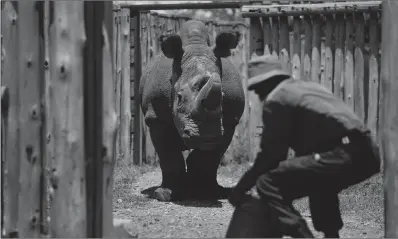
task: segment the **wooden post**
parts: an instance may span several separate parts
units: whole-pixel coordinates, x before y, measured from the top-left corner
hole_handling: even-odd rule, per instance
[[[252,91],[248,92],[249,110],[249,137],[250,141],[249,145],[251,146],[249,158],[252,163],[260,149],[260,141],[263,124],[261,118],[262,112],[261,103],[257,95]],[[250,35],[250,45],[249,56],[251,57],[254,53],[260,57],[263,53],[263,36],[264,38],[263,29],[259,17],[250,18],[250,29],[249,27]],[[243,85],[247,87],[247,84]]]
[[[279,53],[279,18],[277,17],[272,17],[272,21],[271,19],[272,25],[272,30],[271,28],[272,34],[272,54],[274,57],[278,57]]]
[[[363,49],[364,51],[365,28],[365,21],[363,13],[358,13],[354,15],[355,19],[355,39],[354,60],[355,58],[354,67],[354,80],[355,84],[354,91],[354,108],[355,112],[361,120],[365,121],[365,67],[364,56]]]
[[[263,39],[264,43],[264,55],[268,55],[271,54],[272,48],[271,50],[272,41],[271,22],[271,18],[269,17],[263,17],[262,19],[263,25],[263,29],[264,35]]]
[[[120,27],[121,11],[118,7],[114,14],[114,42],[115,50],[114,54],[115,58],[114,57],[115,70],[114,74],[115,102],[115,106],[117,118],[117,130],[116,134],[115,153],[116,160],[118,163],[120,159],[121,137],[120,125],[121,119],[120,105],[121,101],[121,79],[122,74],[121,63],[122,52],[121,43],[121,31]]]
[[[294,17],[293,20],[293,35],[291,43],[293,44],[293,47],[291,55],[292,57],[292,78],[297,79],[297,80],[301,79],[301,65],[302,63],[300,57],[301,59],[301,19],[298,17]]]
[[[374,136],[378,136],[378,130],[377,126],[378,120],[379,98],[379,81],[380,83],[379,74],[380,63],[379,59],[380,35],[381,34],[379,26],[378,17],[378,13],[371,13],[369,23],[369,40],[370,48],[369,67],[369,71],[368,102],[367,125],[372,132]]]
[[[302,46],[302,50],[303,54],[302,61],[303,66],[302,69],[302,75],[301,79],[305,81],[309,81],[311,78],[311,65],[312,45],[312,34],[311,17],[309,16],[304,16],[303,22],[304,34],[304,43]]]
[[[135,17],[135,25],[134,27],[135,31],[134,40],[135,44],[134,49],[134,64],[135,68],[134,83],[135,87],[134,88],[134,102],[135,106],[134,119],[134,137],[133,146],[134,144],[133,159],[135,164],[141,164],[142,160],[142,131],[141,114],[142,116],[141,109],[141,101],[139,93],[139,89],[141,74],[141,65],[142,59],[141,61],[142,51],[140,42],[140,33],[141,35],[140,26],[141,26],[140,21],[140,11],[129,13]]]
[[[325,18],[325,29],[324,27],[325,35],[325,66],[324,70],[325,72],[325,76],[323,84],[331,91],[333,91],[333,64],[334,66],[333,58],[334,48],[333,39],[334,19],[332,15],[326,15]]]
[[[18,16],[15,8],[18,2],[5,2],[2,11],[2,27],[1,32],[3,36],[2,46],[4,50],[3,58],[4,62],[1,68],[8,69],[3,71],[2,76],[2,83],[8,86],[9,92],[9,107],[8,118],[5,122],[7,131],[4,133],[7,141],[5,156],[4,163],[4,178],[2,194],[4,194],[4,226],[2,235],[8,237],[18,237],[19,235],[17,228],[18,216],[18,198],[20,185],[19,180],[19,168],[21,152],[19,148],[20,140],[20,136],[18,132],[20,131],[19,116],[19,85],[20,81],[15,80],[19,78],[18,60],[19,49],[18,44]]]
[[[398,141],[398,107],[397,103],[398,89],[398,68],[396,64],[398,61],[398,25],[396,24],[398,21],[398,1],[394,0],[388,0],[382,2],[382,40],[381,75],[381,113],[380,118],[382,154],[385,160],[385,173],[384,177],[385,193],[385,238],[398,238],[398,147],[397,149]]]
[[[345,62],[344,73],[345,71],[344,80],[344,91],[345,101],[354,111],[354,99],[353,95],[354,93],[354,58],[353,54],[354,48],[354,40],[352,36],[354,34],[353,15],[354,14],[347,14],[346,17],[346,30],[345,35],[346,39],[345,52]]]
[[[313,25],[312,34],[312,42],[311,73],[311,81],[316,82],[320,82],[320,63],[321,55],[320,57],[321,45],[321,36],[320,38],[321,32],[322,20],[320,16],[315,16],[311,19],[313,19],[312,23]]]
[[[333,91],[336,96],[341,99],[344,99],[344,49],[345,29],[345,25],[344,14],[336,14],[336,22],[334,34],[335,34],[335,46],[334,79],[334,84],[333,88],[335,90]]]
[[[120,16],[120,35],[121,61],[120,63],[121,67],[121,74],[120,111],[120,137],[121,141],[120,152],[123,156],[123,160],[128,164],[132,163],[132,159],[130,155],[130,139],[131,134],[130,127],[131,119],[130,96],[130,31],[130,9],[122,8]]]
[[[20,162],[20,175],[19,179],[20,185],[18,220],[18,231],[20,237],[40,237],[41,181],[41,161],[43,157],[42,146],[42,132],[41,130],[43,125],[41,108],[42,87],[42,72],[43,66],[41,61],[40,50],[39,17],[36,11],[36,2],[22,1],[18,3],[18,13],[19,19],[18,24],[19,44],[19,76],[16,80],[20,80],[19,89],[19,104],[20,138],[19,149],[21,153]]]
[[[4,165],[5,159],[6,153],[5,155],[7,145],[6,142],[7,123],[9,107],[9,90],[7,86],[1,86],[1,140],[1,180],[0,184],[2,189],[4,188]],[[1,227],[3,230],[4,226],[4,190],[1,194]],[[2,56],[2,60],[1,67],[3,64],[3,54]]]
[[[96,238],[104,237],[104,210],[109,210],[109,208],[104,208],[104,181],[104,166],[103,125],[104,108],[103,95],[103,78],[104,68],[103,54],[105,42],[104,27],[104,22],[105,6],[104,2],[84,2],[84,19],[87,42],[85,50],[84,61],[84,123],[86,163],[87,219],[87,237]],[[108,67],[108,77],[113,76]],[[107,234],[111,236],[112,230],[108,230]],[[109,163],[105,173],[109,173]],[[107,230],[111,226],[107,224]],[[108,222],[112,224],[112,220]]]
[[[53,155],[53,148],[51,135],[52,129],[52,121],[50,103],[50,88],[51,84],[50,67],[50,34],[50,11],[53,11],[50,7],[50,1],[44,1],[43,12],[43,29],[44,51],[43,55],[44,57],[44,111],[45,123],[43,133],[43,139],[44,152],[43,163],[42,168],[44,169],[43,174],[42,189],[46,191],[46,195],[42,195],[42,209],[44,206],[43,213],[41,218],[42,228],[42,234],[47,235],[49,234],[49,212],[48,205],[51,205],[48,195],[49,177],[48,173],[51,166]]]
[[[290,55],[290,49],[289,42],[290,44],[289,37],[289,24],[287,15],[282,17],[280,17],[279,32],[279,58],[283,65],[285,71],[291,72]]]
[[[52,46],[50,59],[52,59],[51,74],[52,81],[50,96],[51,111],[54,123],[52,131],[54,150],[54,158],[51,171],[51,187],[49,191],[53,191],[53,198],[51,208],[51,225],[52,237],[87,237],[86,230],[86,173],[84,129],[83,86],[83,48],[85,41],[83,2],[75,1],[59,1],[54,3],[54,37],[51,41]]]
[[[103,201],[102,215],[103,217],[102,222],[103,226],[102,237],[109,238],[114,236],[113,229],[113,173],[115,162],[115,147],[114,149],[116,134],[116,118],[117,118],[115,110],[114,93],[115,92],[109,89],[113,89],[113,80],[109,80],[114,76],[113,71],[114,71],[112,58],[113,54],[112,42],[113,38],[112,34],[113,32],[113,13],[112,9],[113,5],[112,2],[104,2],[105,9],[103,33],[104,37],[103,54],[103,79],[102,83],[103,99],[103,147],[104,145],[103,154],[103,179],[102,183]]]

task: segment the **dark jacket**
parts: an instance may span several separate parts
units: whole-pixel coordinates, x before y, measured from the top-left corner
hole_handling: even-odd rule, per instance
[[[312,153],[314,148],[321,142],[325,142],[331,139],[342,137],[349,131],[356,130],[363,133],[369,132],[362,121],[358,117],[342,100],[334,96],[333,93],[318,83],[288,79],[279,84],[266,98],[263,103],[263,113],[262,117],[264,126],[260,145],[261,149],[257,156],[253,166],[245,174],[235,188],[239,192],[246,192],[253,186],[260,175],[276,167],[281,161],[286,159],[289,147],[293,149],[298,157]]]

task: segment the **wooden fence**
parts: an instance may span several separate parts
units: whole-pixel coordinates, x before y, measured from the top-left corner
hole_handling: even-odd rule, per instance
[[[357,115],[366,122],[373,134],[378,135],[378,127],[379,99],[381,26],[380,1],[365,1],[353,3],[348,2],[290,5],[247,5],[242,7],[242,16],[249,18],[250,22],[250,54],[263,55],[271,54],[279,57],[283,63],[284,67],[289,71],[295,79],[318,82],[324,85],[353,108]],[[252,143],[252,147],[256,147],[262,127],[261,123],[258,98],[250,92],[250,128],[251,136],[256,139]],[[258,147],[251,152],[253,158],[257,152]]]
[[[114,17],[115,66],[116,70],[115,82],[116,106],[116,110],[118,117],[118,121],[117,144],[116,149],[119,160],[123,163],[143,164],[142,163],[152,164],[157,162],[157,157],[147,128],[143,121],[143,117],[138,96],[139,82],[143,68],[160,52],[160,44],[159,37],[164,34],[178,32],[183,23],[192,18],[184,16],[159,14],[153,11],[134,11],[133,9],[116,7]],[[212,45],[217,33],[221,30],[230,29],[234,29],[238,30],[242,33],[242,37],[238,47],[232,53],[235,62],[243,74],[243,82],[246,83],[246,65],[248,57],[248,26],[241,22],[204,21],[208,27]],[[229,151],[237,150],[231,146]],[[245,117],[241,117],[243,122]]]
[[[2,95],[2,178],[2,237],[28,237],[32,238],[44,236],[59,237],[114,237],[112,214],[112,200],[114,152],[113,148],[116,117],[112,92],[113,82],[112,55],[113,47],[112,2],[52,1],[1,1],[2,31]],[[51,208],[48,204],[51,197]]]

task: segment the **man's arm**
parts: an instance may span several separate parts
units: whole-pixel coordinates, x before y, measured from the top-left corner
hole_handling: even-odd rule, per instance
[[[260,144],[261,150],[258,154],[252,167],[243,175],[234,189],[234,194],[244,194],[254,186],[259,176],[272,169],[278,166],[279,162],[286,159],[289,145],[290,122],[291,118],[290,117],[291,113],[287,107],[275,102],[265,103],[263,110],[263,120],[264,126]]]

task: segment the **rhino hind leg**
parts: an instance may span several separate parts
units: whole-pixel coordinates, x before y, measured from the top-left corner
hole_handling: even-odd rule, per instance
[[[179,138],[177,133],[172,127],[157,123],[150,126],[150,133],[152,141],[159,158],[160,167],[162,172],[162,183],[153,193],[152,197],[160,201],[173,201],[182,199],[186,174],[184,157],[183,157],[179,143]]]

